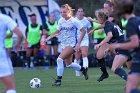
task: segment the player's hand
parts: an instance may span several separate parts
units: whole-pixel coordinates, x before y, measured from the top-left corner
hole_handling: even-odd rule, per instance
[[[119,48],[120,45],[116,43],[117,44],[111,44],[109,45],[109,49],[110,51],[114,51],[115,49]]]
[[[51,39],[51,37],[47,37],[45,41],[46,42]]]
[[[101,45],[99,44],[98,44],[94,46],[94,49],[97,50],[99,49]]]
[[[91,30],[90,30],[88,34],[91,35],[93,34],[94,30],[95,29]]]
[[[80,51],[80,43],[77,43],[76,46],[76,51]]]
[[[94,20],[90,17],[87,17],[88,22],[89,21],[93,21]]]

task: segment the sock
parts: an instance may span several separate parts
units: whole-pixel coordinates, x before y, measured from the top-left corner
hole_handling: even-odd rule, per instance
[[[115,71],[115,74],[119,75],[119,76],[125,80],[127,80],[127,75],[125,71],[121,68],[117,68]]]
[[[53,55],[53,63],[54,61],[53,66],[54,66],[58,65],[56,63],[58,62],[56,62],[58,55]]]
[[[74,59],[74,63],[80,64],[80,59],[78,60]]]
[[[129,93],[140,93],[140,90],[136,89],[134,89]]]
[[[86,67],[84,68],[88,67],[88,58],[87,57],[83,57],[83,67]]]
[[[66,67],[69,67],[75,70],[80,71],[81,67],[79,64],[75,63],[72,63]]]
[[[30,57],[26,57],[27,64],[30,69]]]
[[[98,63],[102,72],[104,73],[102,74],[108,74],[107,69],[106,71],[106,66],[105,59],[103,58],[101,59],[97,59],[98,61]]]
[[[34,57],[32,57],[34,56],[30,57],[30,67],[34,67]]]
[[[34,57],[33,63],[35,67],[36,66],[38,61],[38,57]]]
[[[60,80],[62,79],[62,76],[58,76],[57,79]]]
[[[7,90],[6,93],[17,93],[16,90],[12,89],[14,90],[10,89],[12,90]]]
[[[57,76],[62,76],[63,75],[64,67],[63,59],[59,58],[57,58]]]

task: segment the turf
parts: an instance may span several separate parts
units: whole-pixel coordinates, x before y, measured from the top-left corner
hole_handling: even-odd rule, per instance
[[[124,93],[124,91],[125,81],[124,81],[119,77],[114,74],[109,70],[110,77],[107,79],[101,82],[97,82],[96,80],[99,76],[101,73],[99,69],[100,68],[90,68],[89,71],[89,80],[85,81],[83,76],[79,77],[76,77],[73,70],[69,68],[67,68],[65,69],[63,78],[62,85],[63,86],[59,87],[52,86],[52,82],[54,81],[52,78],[52,76],[56,77],[56,69],[50,68],[52,69],[46,70],[45,70],[42,68],[38,68],[35,70],[24,70],[20,68],[16,68],[15,70],[15,74],[17,89],[18,93]],[[40,78],[42,82],[42,86],[40,88],[36,89],[31,89],[29,86],[29,82],[32,78],[36,78],[34,77]],[[1,82],[0,85],[0,93],[4,93]]]

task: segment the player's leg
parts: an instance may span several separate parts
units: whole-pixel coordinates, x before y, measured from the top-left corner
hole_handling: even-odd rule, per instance
[[[130,69],[130,68],[132,65],[132,63],[130,59],[129,61],[128,61],[125,63],[128,69]]]
[[[64,48],[59,56],[58,55],[57,62],[57,78],[54,83],[53,85],[58,86],[62,85],[61,84],[62,77],[63,75],[64,67],[64,63],[63,63],[66,58],[70,56],[71,56],[74,51],[72,47],[71,49],[71,46],[68,46]]]
[[[45,64],[46,62],[46,67],[45,68],[46,70],[49,69],[50,61],[51,55],[50,57],[51,51],[51,46],[52,45],[48,44],[46,46],[44,58]]]
[[[138,85],[140,84],[140,75],[137,75],[137,74],[130,74],[130,75],[128,75],[128,79],[126,84],[126,93],[134,93],[133,91],[135,91],[135,89],[138,87]],[[139,92],[135,92],[135,93],[139,93]],[[131,92],[132,91],[132,92]]]
[[[16,93],[16,88],[15,84],[14,75],[10,75],[5,77],[0,78],[0,79],[3,83],[5,88],[6,93]]]
[[[102,72],[102,74],[97,80],[98,82],[99,80],[99,82],[104,80],[105,79],[109,77],[106,67],[106,64],[104,56],[106,55],[105,52],[108,48],[108,44],[106,44],[102,45],[97,51],[96,54],[96,58],[98,62],[98,64]]]
[[[74,63],[76,63],[80,65],[80,63],[81,51],[77,51],[76,50],[75,55]],[[80,72],[79,71],[75,71],[76,76],[80,76]]]
[[[58,62],[56,62],[58,55],[58,45],[54,45],[52,46],[54,51],[53,60],[54,60],[53,63],[54,61],[54,65],[56,68],[56,63]]]
[[[140,84],[140,63],[132,63],[132,65],[130,69],[130,71],[128,76],[127,83],[126,83],[126,93],[131,93],[132,90],[132,93],[133,93],[133,91],[139,91],[135,89],[138,87],[138,85]],[[138,62],[139,60],[135,60],[136,62]],[[134,92],[134,93],[137,93],[137,92]],[[138,93],[139,93],[139,92]]]
[[[82,56],[83,62],[83,67],[88,68],[88,64],[89,64],[87,56],[88,56],[88,46],[81,46],[81,49],[80,47]]]
[[[38,61],[38,58],[39,48],[34,48],[33,51],[34,61],[33,59],[34,66],[36,66]]]
[[[120,54],[115,56],[111,70],[116,74],[122,78],[122,79],[127,80],[127,72],[126,74],[125,70],[122,69],[124,68],[121,68],[123,65],[128,59],[128,57],[124,55]]]
[[[33,49],[32,48],[28,48],[26,51],[26,60],[27,64],[25,64],[29,67],[27,68],[30,68],[31,58],[32,53]]]

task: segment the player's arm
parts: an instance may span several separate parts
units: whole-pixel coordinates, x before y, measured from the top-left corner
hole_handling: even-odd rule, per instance
[[[84,28],[82,28],[80,29],[81,33],[80,38],[78,40],[78,44],[80,44],[83,39],[85,35],[86,31]]]
[[[132,35],[132,37],[131,35],[129,39],[131,40],[129,42],[125,43],[111,44],[110,46],[111,50],[119,48],[129,50],[130,49],[139,47],[139,39],[138,35]]]
[[[46,41],[50,40],[50,39],[55,37],[59,35],[60,34],[62,33],[58,30],[56,32],[48,37],[47,37]]]
[[[16,27],[13,29],[13,32],[17,35],[18,39],[16,43],[16,45],[20,45],[23,38],[23,34],[22,33],[19,29],[20,28]]]
[[[100,24],[102,23],[98,20],[95,20],[90,17],[87,17],[88,21],[93,22],[95,22]]]
[[[111,38],[113,37],[112,32],[108,32],[106,38],[103,39],[99,44],[100,46],[110,41]]]

